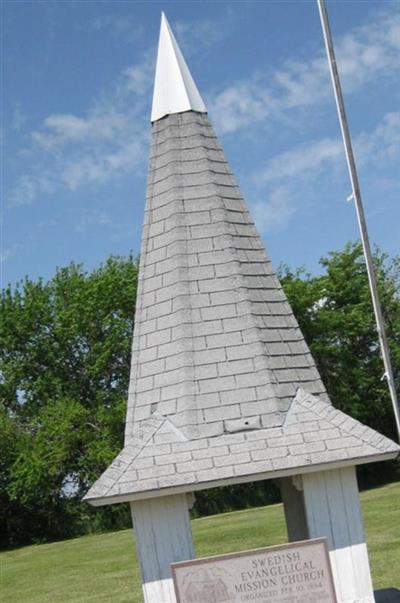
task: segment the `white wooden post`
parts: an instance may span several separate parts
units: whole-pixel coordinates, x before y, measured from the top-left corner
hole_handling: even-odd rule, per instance
[[[188,509],[188,499],[186,493],[134,502],[130,502],[135,535],[137,552],[141,570],[143,592],[145,603],[176,603],[170,568],[171,563],[194,558],[194,553]]]
[[[368,556],[363,527],[355,467],[304,474],[301,481],[302,492],[299,491],[299,479],[294,477],[295,481],[290,487],[284,479],[281,487],[287,519],[289,539],[293,540],[292,536],[298,535],[310,538],[327,537],[333,575],[339,603],[375,603]],[[307,527],[305,533],[302,528],[303,506]],[[296,518],[299,518],[299,528],[296,533]],[[294,487],[297,482],[298,488]]]

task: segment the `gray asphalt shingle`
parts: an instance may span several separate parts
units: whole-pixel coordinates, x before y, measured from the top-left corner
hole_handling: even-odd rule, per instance
[[[314,362],[222,152],[207,115],[189,111],[168,116],[154,123],[149,164],[148,187],[143,231],[124,449],[87,494],[86,499],[95,504],[104,504],[131,495],[145,497],[176,488],[191,490],[207,487],[212,484],[265,478],[286,470],[297,473],[322,464],[358,462],[397,455],[400,447],[332,407]]]

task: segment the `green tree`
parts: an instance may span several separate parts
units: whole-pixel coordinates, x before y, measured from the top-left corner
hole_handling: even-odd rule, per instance
[[[378,337],[376,328],[363,253],[359,242],[346,245],[343,251],[330,253],[328,257],[319,260],[325,272],[319,276],[312,276],[303,270],[292,271],[286,267],[281,270],[281,281],[320,371],[323,380],[334,405],[347,413],[390,437],[396,439],[395,425],[391,403],[386,381],[382,378],[384,370],[380,354]],[[390,347],[397,390],[400,385],[400,258],[389,259],[386,255],[376,250],[374,257],[380,294]]]
[[[74,264],[59,270],[49,282],[26,280],[2,292],[0,302],[0,540],[2,547],[71,536],[91,530],[128,525],[128,509],[122,504],[95,510],[81,502],[82,495],[120,450],[122,446],[138,268],[137,262],[129,258],[109,258],[104,265],[90,273]],[[323,273],[314,277],[301,270],[281,269],[281,280],[334,404],[356,418],[391,437],[395,437],[394,420],[386,384],[381,379],[383,371],[362,251],[359,244],[348,244],[343,251],[332,253],[321,261]],[[391,259],[376,251],[375,259],[382,302],[391,348],[396,384],[400,387],[400,258]],[[275,501],[278,494],[267,482],[199,493],[196,511],[201,514]]]
[[[89,274],[76,264],[59,270],[49,282],[25,280],[14,289],[9,288],[2,292],[0,307],[0,437],[5,449],[0,466],[1,501],[4,518],[3,546],[45,539],[61,538],[78,533],[94,521],[107,526],[117,525],[126,515],[124,507],[106,509],[96,514],[80,502],[82,495],[119,451],[122,444],[138,266],[136,261],[130,258],[110,258],[103,266]]]

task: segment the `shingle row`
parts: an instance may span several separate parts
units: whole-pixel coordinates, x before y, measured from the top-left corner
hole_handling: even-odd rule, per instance
[[[230,483],[240,476],[256,479],[272,477],[279,472],[289,470],[299,474],[312,465],[327,465],[351,460],[355,464],[380,456],[394,456],[399,453],[400,447],[368,427],[363,425],[303,390],[299,389],[283,424],[274,428],[258,429],[256,425],[246,431],[187,441],[162,417],[150,419],[153,423],[147,433],[147,443],[143,445],[143,440],[135,441],[121,453],[104,475],[98,488],[89,492],[88,499],[114,497],[149,492],[155,488],[180,488],[191,482],[195,489],[213,481]]]
[[[197,421],[210,428],[215,434],[224,429],[224,420],[235,420],[258,413],[262,424],[283,420],[283,414],[299,384],[306,385],[312,392],[326,395],[313,362],[275,275],[206,115],[188,114],[174,115],[155,123],[151,150],[146,211],[141,257],[140,280],[133,350],[136,361],[132,367],[127,428],[127,438],[135,421],[147,419],[155,409],[164,412],[188,436],[193,437]]]

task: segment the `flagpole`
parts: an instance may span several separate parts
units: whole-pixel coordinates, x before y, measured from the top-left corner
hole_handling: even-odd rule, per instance
[[[371,250],[359,183],[346,114],[344,102],[335,55],[326,7],[324,0],[317,0],[323,32],[337,108],[352,188],[352,193],[348,200],[354,199],[368,276],[371,294],[382,356],[385,370],[384,377],[387,381],[393,406],[399,440],[400,442],[400,411],[396,391],[386,334],[377,285]]]

